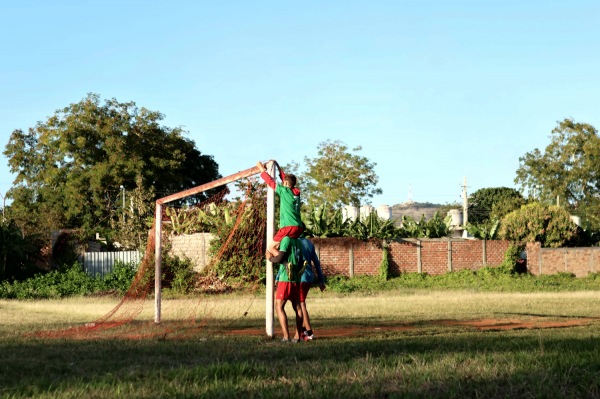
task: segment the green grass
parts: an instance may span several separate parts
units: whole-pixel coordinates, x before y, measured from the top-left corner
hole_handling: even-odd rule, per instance
[[[552,275],[535,276],[528,274],[512,274],[504,273],[497,268],[487,267],[477,271],[465,270],[432,276],[427,274],[415,273],[405,273],[385,281],[371,276],[356,276],[351,279],[343,276],[333,276],[328,279],[328,284],[332,290],[340,293],[363,292],[374,292],[403,289],[419,289],[454,290],[459,289],[490,292],[532,292],[600,290],[600,273],[591,273],[585,277],[576,278],[572,273],[560,273]]]
[[[422,398],[593,398],[600,397],[600,323],[593,319],[587,325],[565,328],[526,329],[503,331],[481,331],[464,324],[442,324],[444,320],[512,319],[553,321],[599,318],[600,293],[596,291],[530,293],[404,289],[366,294],[345,294],[311,291],[308,303],[316,333],[347,325],[362,326],[362,333],[340,337],[324,337],[308,343],[286,344],[259,335],[243,336],[214,335],[209,326],[192,339],[96,340],[45,339],[32,337],[25,333],[87,322],[105,314],[118,301],[107,298],[76,298],[42,301],[0,300],[0,398],[114,398],[118,397],[153,398],[223,397],[272,398],[288,397],[309,398],[415,397]],[[237,295],[221,300],[217,297],[205,298],[206,304],[214,308],[226,303],[232,308],[218,313],[221,319],[212,321],[226,323],[239,317],[242,302],[252,304],[242,309],[249,314],[234,327],[264,329],[264,298]],[[405,330],[375,329],[386,325],[408,326]]]

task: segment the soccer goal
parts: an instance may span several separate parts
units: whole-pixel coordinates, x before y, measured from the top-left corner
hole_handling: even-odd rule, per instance
[[[256,166],[214,181],[177,193],[156,200],[155,219],[154,227],[155,231],[154,241],[155,243],[155,279],[154,284],[155,298],[154,323],[161,323],[161,283],[162,267],[161,262],[163,249],[162,244],[163,240],[162,225],[163,206],[168,203],[175,201],[219,187],[260,173],[260,169]],[[265,313],[266,319],[266,333],[269,337],[273,337],[274,333],[274,284],[273,267],[272,263],[267,260],[266,273],[266,309]],[[275,225],[275,191],[269,187],[267,193],[266,205],[267,203],[266,243],[270,242],[273,238]],[[271,177],[275,178],[275,161],[268,161],[266,165],[267,172]]]
[[[145,252],[134,279],[119,303],[103,316],[91,322],[61,330],[43,331],[35,334],[44,337],[86,339],[108,339],[119,338],[140,339],[154,337],[192,338],[206,328],[212,329],[243,322],[243,318],[251,311],[254,320],[261,318],[260,301],[248,300],[248,296],[213,296],[191,295],[187,298],[163,298],[163,283],[172,285],[173,281],[163,280],[163,276],[175,275],[171,265],[161,262],[169,256],[165,242],[173,237],[165,227],[173,228],[173,215],[180,215],[194,209],[205,216],[214,210],[218,226],[224,226],[214,246],[209,263],[206,267],[219,270],[219,276],[202,275],[199,279],[208,278],[211,285],[218,283],[226,285],[221,279],[232,270],[239,273],[244,268],[234,269],[241,264],[250,265],[253,274],[245,277],[252,280],[264,275],[265,245],[273,239],[275,224],[275,192],[251,177],[261,172],[256,166],[211,182],[156,200],[153,226],[148,233],[148,241]],[[274,337],[274,282],[273,265],[266,261],[266,291],[265,330],[269,337]],[[192,207],[177,208],[173,202],[206,192],[206,200]],[[247,188],[240,199],[230,200],[225,198],[236,184],[242,187],[247,183]],[[265,164],[268,173],[274,178],[276,162],[271,160]],[[153,310],[151,298],[152,287],[154,291]],[[170,216],[171,224],[163,223]],[[230,221],[224,224],[222,216]],[[191,219],[191,223],[197,223],[197,219]]]

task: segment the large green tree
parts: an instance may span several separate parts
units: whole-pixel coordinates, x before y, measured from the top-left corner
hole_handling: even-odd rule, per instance
[[[382,190],[377,187],[378,177],[374,170],[375,164],[365,157],[358,154],[363,148],[359,146],[350,150],[344,142],[327,140],[318,144],[318,156],[314,158],[305,157],[306,171],[299,176],[302,183],[303,195],[309,205],[319,205],[328,203],[334,206],[351,205],[358,206],[366,202],[375,195],[381,194]]]
[[[560,203],[567,206],[570,211],[581,216],[596,227],[600,227],[600,137],[597,130],[589,124],[575,122],[571,119],[564,119],[552,131],[551,142],[543,152],[536,148],[519,159],[520,163],[515,181],[535,199],[547,203],[554,203],[558,197]]]
[[[497,187],[493,188],[484,188],[476,191],[468,197],[468,222],[472,224],[477,224],[484,223],[491,219],[498,220],[510,212],[521,207],[527,202],[518,191],[512,188],[502,187]]]
[[[91,229],[108,228],[117,208],[121,214],[122,185],[126,192],[141,187],[154,192],[160,197],[205,183],[219,177],[218,166],[211,156],[201,154],[194,142],[184,137],[185,132],[180,128],[171,128],[161,125],[164,116],[159,112],[137,107],[134,102],[121,103],[114,99],[101,102],[98,94],[90,94],[82,100],[57,111],[54,115],[25,132],[19,129],[13,131],[4,153],[16,178],[9,194],[12,198],[12,217],[25,234],[37,229],[47,233],[52,229],[63,227]]]

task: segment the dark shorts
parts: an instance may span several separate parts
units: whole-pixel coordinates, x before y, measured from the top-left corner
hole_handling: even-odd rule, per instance
[[[280,229],[279,229],[273,239],[273,241],[280,242],[282,241],[283,237],[287,236],[291,238],[299,238],[302,234],[304,232],[304,228],[299,226],[287,226]]]
[[[284,300],[297,301],[299,297],[299,285],[296,283],[282,282],[278,282],[277,286],[276,297],[277,300]]]
[[[307,296],[309,291],[313,284],[311,283],[301,282],[299,288],[299,301],[301,302],[305,302]]]

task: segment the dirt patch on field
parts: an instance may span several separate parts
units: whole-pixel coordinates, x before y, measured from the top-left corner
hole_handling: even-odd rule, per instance
[[[474,329],[482,331],[500,331],[526,329],[564,328],[588,325],[599,320],[590,318],[579,318],[563,320],[549,320],[541,318],[513,319],[493,319],[470,320],[439,320],[416,324],[389,324],[378,326],[349,325],[344,327],[331,327],[323,326],[315,330],[319,338],[337,337],[363,336],[389,332],[397,332],[417,330],[422,328],[434,326],[445,327],[458,327]],[[264,335],[264,329],[250,329],[223,330],[222,333],[229,335]],[[275,335],[280,337],[281,331],[276,326],[275,331]]]

